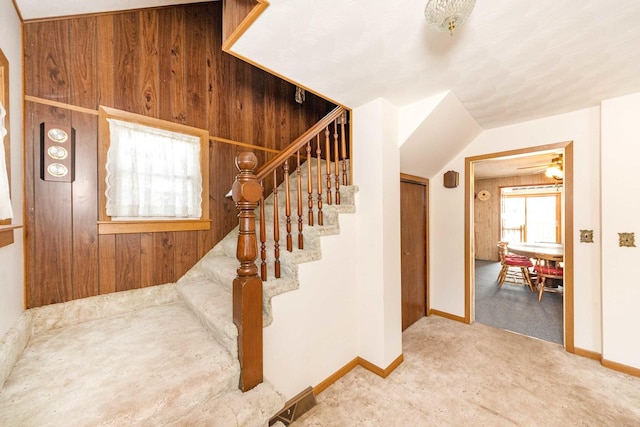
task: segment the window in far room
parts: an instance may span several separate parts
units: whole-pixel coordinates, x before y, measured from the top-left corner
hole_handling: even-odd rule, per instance
[[[170,231],[205,230],[210,228],[208,213],[208,132],[203,130],[100,106],[100,142],[99,146],[100,184],[100,210],[99,233],[104,234]]]
[[[523,187],[506,187],[501,189],[501,240],[512,242],[561,242],[562,231],[560,226],[561,222],[561,200],[562,184],[554,185]]]

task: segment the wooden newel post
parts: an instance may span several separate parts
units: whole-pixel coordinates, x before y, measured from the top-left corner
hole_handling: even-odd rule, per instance
[[[236,166],[239,172],[232,187],[232,196],[239,211],[239,229],[237,249],[237,258],[240,263],[233,284],[233,320],[238,329],[238,352],[241,369],[239,388],[243,391],[248,391],[263,381],[263,341],[262,302],[262,282],[258,275],[258,270],[255,264],[258,252],[254,211],[257,207],[262,196],[263,190],[254,173],[257,163],[257,157],[251,152],[242,152],[236,156]]]

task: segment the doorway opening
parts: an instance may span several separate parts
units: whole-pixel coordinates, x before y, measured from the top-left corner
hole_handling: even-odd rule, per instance
[[[476,272],[477,259],[481,260],[498,261],[497,244],[504,236],[524,242],[562,242],[564,255],[564,272],[561,314],[560,339],[547,339],[559,342],[570,352],[574,352],[573,311],[573,176],[573,146],[571,141],[560,143],[470,157],[465,160],[465,226],[469,231],[465,236],[465,320],[469,323],[476,321],[476,295],[481,289],[476,286],[476,275],[486,265],[481,265]],[[476,176],[476,170],[482,171],[488,163],[491,170],[518,169],[510,175],[530,176],[536,173],[519,172],[532,166],[523,166],[524,162],[535,162],[541,156],[559,155],[563,157],[563,178],[529,186],[526,179],[489,188],[481,188],[477,184],[482,176]],[[493,206],[482,222],[476,222],[477,212],[487,207],[493,195]],[[539,210],[545,210],[545,215],[534,215]],[[509,195],[508,187],[518,189]],[[544,292],[543,298],[556,295]],[[493,284],[497,289],[497,281],[493,278]]]

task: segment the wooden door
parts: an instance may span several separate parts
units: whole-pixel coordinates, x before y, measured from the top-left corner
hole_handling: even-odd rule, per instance
[[[402,331],[407,328],[426,314],[427,310],[427,212],[428,189],[426,180],[411,179],[404,176],[401,179],[401,254],[402,318]]]

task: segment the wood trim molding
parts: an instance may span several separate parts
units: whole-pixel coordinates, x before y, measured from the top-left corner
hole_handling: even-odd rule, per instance
[[[187,231],[210,230],[212,221],[208,219],[194,220],[178,220],[138,221],[98,221],[98,234],[102,235],[107,234],[120,234],[143,233],[158,232],[181,231]]]
[[[574,353],[575,355],[595,360],[600,361],[602,361],[602,357],[600,353],[593,351],[580,348],[576,347],[574,347]]]
[[[564,149],[564,168],[565,176],[563,181],[565,210],[564,220],[565,244],[565,259],[564,322],[565,328],[564,345],[565,351],[575,353],[574,336],[574,285],[573,208],[573,141],[565,141],[556,143],[473,156],[465,158],[465,291],[465,318],[469,324],[474,320],[475,316],[473,312],[474,290],[473,264],[474,260],[472,256],[473,214],[472,209],[473,203],[474,183],[473,162],[528,153],[558,149]]]
[[[318,92],[296,82],[291,79],[252,60],[232,50],[235,43],[271,4],[266,0],[256,0],[256,5],[235,30],[223,41],[222,48],[223,51],[233,56],[266,72],[292,84],[298,86],[308,92],[316,95],[327,100],[335,105],[340,106],[350,111],[352,111],[344,105]]]
[[[281,150],[271,149],[272,148],[263,147],[248,143],[241,142],[229,139],[219,137],[211,136],[209,139],[214,142],[218,142],[226,144],[244,147],[261,151],[273,153],[277,154],[281,152]]]
[[[435,315],[441,317],[451,320],[457,321],[463,323],[469,324],[465,317],[455,315],[445,312],[440,311],[435,309],[431,309],[429,314],[431,315]]]
[[[13,5],[17,15],[22,24],[23,22],[24,24],[24,20],[20,9],[16,1],[17,0],[12,0]]]
[[[250,12],[238,26],[234,30],[223,42],[222,47],[223,51],[228,51],[236,42],[247,30],[264,11],[271,5],[267,0],[256,0],[256,4]]]
[[[620,372],[637,377],[640,377],[640,369],[626,365],[616,362],[611,361],[603,358],[601,362],[604,367]]]
[[[356,357],[348,363],[317,385],[313,387],[314,395],[318,395],[326,389],[348,373],[357,366],[359,365],[359,358]]]
[[[358,357],[358,361],[360,366],[381,377],[384,378],[388,377],[404,360],[403,354],[400,354],[392,363],[385,368],[381,368],[366,360],[362,358]]]
[[[24,100],[28,102],[32,102],[36,103],[74,111],[93,115],[98,116],[100,111],[92,109],[78,106],[66,103],[55,101],[50,100],[29,95],[25,95]]]
[[[429,181],[429,179],[413,175],[402,173],[400,175],[400,179],[404,181],[416,183],[426,185],[428,185]]]
[[[98,136],[98,175],[99,179],[98,186],[98,234],[139,233],[149,232],[209,230],[211,223],[209,216],[209,154],[208,145],[209,136],[208,131],[176,123],[136,114],[100,105],[99,111]],[[107,154],[110,143],[109,125],[107,121],[110,118],[116,119],[144,126],[162,129],[167,131],[181,133],[198,138],[200,142],[200,166],[202,181],[202,188],[201,217],[197,219],[173,220],[164,220],[158,221],[141,219],[128,221],[114,221],[106,212],[106,176]]]
[[[31,102],[43,105],[46,105],[92,115],[99,116],[99,110],[92,109],[61,102],[50,100],[29,95],[25,95],[23,99],[27,102]],[[210,141],[245,147],[256,150],[278,154],[282,151],[252,144],[214,136],[209,136]],[[205,131],[203,128],[199,130]]]
[[[404,360],[403,354],[400,354],[390,365],[383,369],[360,357],[357,357],[349,362],[326,379],[314,387],[313,386],[314,395],[318,395],[348,373],[357,366],[361,366],[371,372],[383,378],[388,377]]]

